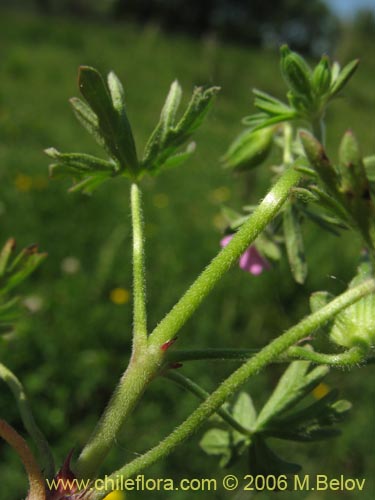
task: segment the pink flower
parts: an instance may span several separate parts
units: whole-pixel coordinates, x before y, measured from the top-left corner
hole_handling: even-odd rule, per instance
[[[265,270],[270,268],[270,264],[258,251],[255,245],[250,245],[247,249],[242,255],[239,260],[239,267],[244,270],[254,275],[259,275]],[[228,235],[223,238],[220,243],[223,248],[232,240],[233,235]]]

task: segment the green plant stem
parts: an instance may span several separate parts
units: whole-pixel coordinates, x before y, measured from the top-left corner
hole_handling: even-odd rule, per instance
[[[162,352],[159,348],[155,353],[147,351],[133,355],[127,368],[122,377],[93,433],[78,458],[74,471],[78,478],[92,479],[96,474],[98,469],[113,445],[117,436],[120,432],[126,418],[132,411],[148,385],[160,369]]]
[[[290,167],[277,182],[251,216],[240,229],[225,248],[220,251],[180,300],[155,329],[153,334],[148,338],[147,348],[143,348],[143,335],[135,342],[131,360],[95,430],[79,456],[75,470],[78,477],[92,478],[112,446],[126,419],[140,398],[149,382],[157,375],[163,365],[164,352],[161,348],[164,343],[175,337],[177,332],[189,318],[227,270],[234,264],[249,245],[275,216],[288,197],[291,188],[297,184],[302,175]],[[134,268],[137,279],[137,288],[135,296],[139,291],[138,304],[144,304],[143,279],[143,260],[137,246],[138,263]],[[139,207],[139,189],[134,183],[132,189],[132,214],[134,207],[135,225],[141,227],[141,219]],[[141,306],[135,317],[142,323],[145,317]],[[140,228],[136,232],[138,239],[140,234]],[[137,349],[137,345],[141,345],[142,349]]]
[[[240,367],[221,384],[189,417],[166,438],[153,448],[115,472],[109,477],[114,479],[120,475],[127,479],[168,454],[197,430],[207,418],[220,408],[227,398],[242,386],[245,381],[258,372],[274,360],[290,347],[300,340],[311,334],[342,310],[351,305],[363,297],[375,291],[375,279],[369,279],[357,286],[348,290],[319,310],[305,318],[269,344],[256,355]],[[102,492],[94,492],[91,500],[101,500],[106,494]]]
[[[220,251],[172,309],[156,327],[149,338],[151,345],[161,345],[174,337],[224,274],[237,260],[240,256],[277,214],[281,207],[288,197],[290,191],[299,181],[301,174],[292,168],[289,168],[277,182],[252,214],[233,237],[228,245]]]
[[[206,349],[197,349],[177,350],[173,350],[167,353],[166,361],[172,363],[178,362],[207,360],[220,361],[229,360],[241,362],[246,361],[252,356],[258,353],[261,349],[242,349],[230,348],[226,349],[218,348],[210,348]]]
[[[45,476],[51,478],[55,473],[54,459],[47,441],[45,437],[37,425],[34,419],[28,399],[23,386],[19,380],[7,367],[0,363],[0,378],[7,384],[13,395],[17,403],[24,426],[26,430],[33,440],[39,452]]]
[[[204,401],[209,397],[209,393],[193,381],[187,377],[175,371],[170,371],[165,374],[165,378],[171,380],[181,387],[186,389],[190,392],[195,395],[200,399]],[[247,429],[234,419],[230,413],[223,408],[216,409],[217,414],[234,429],[240,433],[247,436],[251,435],[251,431]]]
[[[144,348],[147,343],[147,322],[146,303],[145,280],[144,245],[143,222],[141,203],[141,193],[138,185],[134,182],[131,186],[131,206],[133,237],[133,293],[134,297],[133,330],[133,343],[135,351]]]
[[[311,351],[305,348],[298,346],[291,346],[286,352],[286,358],[290,359],[291,358],[302,360],[308,360],[316,364],[326,364],[330,366],[349,367],[357,364],[364,360],[368,350],[368,346],[356,346],[342,353],[336,354],[327,354]]]

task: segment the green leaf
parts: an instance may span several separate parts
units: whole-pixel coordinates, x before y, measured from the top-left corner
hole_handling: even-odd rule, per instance
[[[96,141],[101,147],[106,148],[106,145],[104,140],[100,133],[98,117],[96,115],[87,104],[78,98],[73,97],[69,100],[73,108],[73,112],[78,120],[89,133],[93,136]]]
[[[112,157],[116,158],[119,162],[122,169],[128,169],[132,174],[136,174],[138,169],[138,163],[133,136],[126,114],[124,105],[122,101],[122,87],[114,73],[110,75],[109,80],[111,87],[110,92],[107,88],[106,85],[99,72],[93,68],[81,65],[79,75],[79,87],[82,94],[98,118],[98,122],[100,133],[104,140],[107,148],[110,152]]]
[[[168,135],[175,125],[176,114],[181,100],[182,90],[177,80],[172,83],[172,84],[164,105],[162,109],[159,122],[150,137],[146,145],[144,155],[143,162],[152,165],[157,156],[162,150],[165,145]]]
[[[225,455],[228,451],[230,447],[230,436],[229,432],[219,429],[211,429],[205,433],[201,440],[199,444],[202,449],[209,455]]]
[[[22,251],[19,258],[15,260],[15,264],[13,264],[10,270],[10,273],[1,289],[0,293],[3,294],[8,292],[17,286],[27,278],[40,264],[48,255],[44,253],[38,253],[34,246],[32,250],[26,249]]]
[[[160,165],[160,168],[164,170],[165,169],[175,168],[178,167],[185,162],[194,154],[196,146],[195,142],[191,142],[187,147],[185,151],[168,157],[164,163]]]
[[[293,361],[289,366],[280,379],[278,384],[274,391],[260,412],[257,419],[255,428],[259,431],[267,427],[267,423],[294,405],[316,386],[328,372],[329,368],[325,366],[319,366],[307,373],[310,363],[307,361]]]
[[[213,87],[206,89],[202,87],[197,87],[194,91],[192,97],[184,114],[181,119],[177,124],[175,131],[177,135],[181,134],[183,136],[189,136],[200,126],[213,103],[213,101],[220,89],[220,87]]]
[[[111,175],[97,174],[89,177],[85,177],[82,181],[78,182],[72,186],[69,190],[69,192],[82,192],[86,194],[91,194],[101,185],[106,181],[111,178]]]
[[[91,155],[80,153],[61,153],[54,148],[49,148],[44,151],[48,156],[58,161],[62,166],[66,166],[73,171],[77,169],[77,173],[87,173],[91,174],[97,172],[103,172],[111,173],[116,170],[116,164]]]
[[[14,238],[9,238],[6,242],[2,249],[0,253],[0,277],[4,275],[6,269],[11,255],[15,248],[16,243]]]
[[[338,390],[332,390],[323,397],[311,404],[298,411],[285,416],[284,418],[274,420],[273,424],[274,428],[269,428],[266,434],[283,439],[301,441],[314,441],[336,436],[341,432],[337,429],[333,429],[332,426],[340,422],[346,417],[352,406],[350,402],[343,400],[337,401],[338,394]]]
[[[302,284],[304,283],[308,272],[305,256],[302,232],[299,219],[299,215],[295,207],[292,203],[286,203],[283,213],[283,227],[287,254],[291,270],[294,278],[297,283]]]
[[[333,80],[330,91],[330,97],[332,97],[341,91],[353,75],[357,69],[359,64],[359,59],[356,59],[347,64],[339,73],[337,77]]]
[[[252,399],[247,393],[241,392],[238,397],[233,407],[232,414],[233,418],[237,421],[244,427],[249,430],[252,428],[256,420],[256,411],[253,404]]]

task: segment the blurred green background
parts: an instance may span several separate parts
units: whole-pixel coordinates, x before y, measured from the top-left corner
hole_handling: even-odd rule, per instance
[[[239,46],[208,35],[193,39],[181,34],[164,34],[154,22],[141,25],[101,23],[99,19],[72,18],[0,10],[0,242],[14,235],[20,248],[36,241],[50,257],[23,287],[27,311],[14,336],[0,343],[0,358],[22,379],[31,398],[38,423],[46,433],[60,463],[73,446],[78,451],[87,438],[127,363],[130,351],[131,321],[131,251],[128,186],[125,179],[106,184],[93,197],[67,194],[68,184],[48,180],[46,147],[53,146],[62,151],[98,152],[95,144],[75,120],[67,99],[77,94],[76,77],[79,64],[93,65],[105,73],[113,69],[124,83],[130,117],[140,150],[153,128],[171,82],[178,77],[188,99],[194,84],[217,84],[223,88],[205,124],[196,135],[198,149],[192,160],[181,168],[144,182],[144,193],[147,246],[149,324],[153,328],[218,250],[222,224],[220,209],[222,202],[236,208],[260,200],[270,182],[267,167],[246,176],[234,176],[221,168],[219,158],[241,128],[240,118],[252,111],[250,88],[257,87],[282,98],[285,87],[279,75],[277,49]],[[229,346],[260,347],[308,312],[308,296],[318,288],[340,293],[354,272],[360,243],[351,236],[338,239],[306,225],[307,257],[312,269],[306,284],[301,287],[292,281],[285,262],[257,278],[233,268],[180,333],[179,347]],[[304,463],[304,473],[366,478],[366,489],[359,498],[374,498],[374,412],[373,367],[365,367],[352,372],[332,371],[326,384],[341,387],[341,395],[355,404],[350,418],[342,426],[343,436],[333,441],[308,445],[275,443],[287,459]],[[359,136],[364,154],[374,153],[375,125],[374,57],[375,39],[365,28],[341,23],[334,43],[328,51],[343,64],[359,55],[362,65],[342,99],[332,105],[327,117],[329,153],[335,158],[338,141],[348,126]],[[146,393],[103,468],[104,474],[138,455],[179,424],[197,404],[196,400],[163,380],[156,380]],[[202,432],[145,473],[151,477],[222,477],[215,457],[206,457],[197,446]],[[0,441],[1,498],[12,500],[21,498],[27,486],[21,465],[13,452]],[[192,376],[210,391],[235,365],[193,363],[182,370]],[[282,370],[273,366],[246,385],[259,408],[276,383]],[[0,415],[22,432],[22,425],[10,393],[1,384]],[[179,500],[203,496],[210,499],[251,498],[220,491],[213,493],[181,493],[172,496]],[[279,498],[333,498],[333,493],[316,494],[280,493]],[[244,462],[229,472],[241,474],[247,469]],[[126,498],[149,497],[150,492],[129,494]],[[152,492],[153,498],[169,498],[169,494]],[[354,498],[351,493],[341,493],[343,498]]]

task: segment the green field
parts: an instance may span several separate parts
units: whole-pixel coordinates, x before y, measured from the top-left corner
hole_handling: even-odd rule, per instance
[[[147,243],[149,325],[153,328],[219,249],[222,202],[236,208],[258,201],[266,191],[270,175],[266,168],[253,175],[235,176],[221,168],[219,159],[241,127],[240,119],[252,111],[250,90],[254,86],[281,97],[285,89],[279,77],[278,53],[223,45],[210,38],[200,41],[164,36],[153,25],[142,30],[126,25],[104,26],[60,19],[24,17],[0,13],[0,242],[14,235],[20,248],[36,241],[50,257],[23,288],[23,293],[36,310],[25,315],[14,338],[0,344],[0,358],[21,377],[33,401],[37,420],[46,433],[61,462],[72,447],[80,450],[129,358],[131,331],[131,251],[128,186],[126,180],[108,183],[92,197],[67,193],[68,183],[48,180],[48,159],[42,151],[51,145],[62,151],[83,151],[98,154],[95,144],[75,120],[67,99],[76,94],[77,67],[81,64],[93,65],[105,73],[113,69],[125,85],[130,120],[140,149],[154,126],[170,84],[177,77],[184,90],[185,101],[196,84],[214,84],[223,87],[215,106],[196,137],[197,153],[185,166],[144,182],[144,193]],[[340,240],[309,227],[307,257],[316,274],[311,273],[305,286],[294,285],[285,262],[259,277],[252,277],[235,268],[227,275],[181,332],[181,347],[206,346],[258,347],[263,345],[307,312],[310,292],[325,288],[335,293],[343,290],[355,269],[353,258],[360,245],[352,237]],[[350,418],[342,426],[344,436],[328,443],[288,446],[283,453],[292,460],[302,460],[305,473],[367,478],[368,483],[361,500],[373,498],[370,482],[374,469],[374,415],[373,366],[349,372],[332,372],[326,383],[341,388],[341,394],[355,404]],[[334,158],[341,134],[350,126],[360,138],[364,154],[374,153],[375,135],[374,45],[349,38],[338,44],[337,55],[342,64],[359,55],[362,63],[344,98],[332,105],[328,117],[328,150]],[[197,403],[193,397],[158,379],[146,394],[102,470],[108,472],[142,452],[175,427]],[[220,477],[216,458],[207,458],[197,446],[201,432],[169,457],[146,472],[149,477]],[[26,487],[22,469],[12,451],[0,442],[0,471],[2,498],[15,500],[23,496]],[[185,370],[210,391],[232,367],[192,363]],[[246,387],[260,405],[277,381],[281,368],[275,366],[249,383]],[[10,393],[1,385],[0,414],[19,429],[23,430]],[[122,288],[130,292],[129,300],[120,305],[113,302],[115,288]],[[319,499],[332,497],[289,493],[278,497]],[[250,498],[215,492],[204,498]],[[172,497],[181,500],[201,495],[181,492]],[[245,463],[231,472],[239,474],[245,471]],[[165,493],[154,494],[153,498],[167,498]],[[127,497],[150,496],[142,492]],[[342,498],[354,498],[344,492]]]

